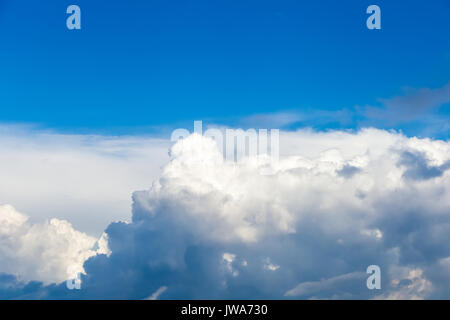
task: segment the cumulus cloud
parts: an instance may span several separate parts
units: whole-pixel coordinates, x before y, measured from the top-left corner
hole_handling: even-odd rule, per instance
[[[70,223],[64,220],[54,219],[37,224],[30,224],[28,216],[16,211],[11,205],[0,205],[0,272],[16,276],[18,281],[27,282],[33,280],[45,283],[59,282],[70,278],[79,272],[84,272],[83,263],[90,257],[98,253],[108,254],[106,235],[98,241],[72,228]]]
[[[142,299],[153,297],[161,299],[174,298],[222,298],[226,299],[253,298],[408,298],[449,297],[445,287],[450,285],[448,262],[450,255],[450,175],[446,165],[450,159],[450,144],[444,141],[410,138],[394,132],[366,128],[356,133],[339,131],[325,132],[303,131],[281,133],[280,143],[281,157],[273,175],[260,175],[261,161],[247,157],[238,163],[225,161],[214,140],[194,134],[176,143],[170,150],[171,159],[148,190],[133,193],[133,209],[131,222],[114,222],[106,230],[111,255],[95,255],[85,262],[82,290],[67,291],[63,285],[22,289],[29,296],[52,298],[123,298]],[[418,155],[426,168],[440,167],[441,173],[421,179],[411,179],[407,170],[417,170],[417,163],[403,160],[406,153]],[[366,267],[374,264],[379,265],[382,273],[382,290],[369,290],[366,286]]]

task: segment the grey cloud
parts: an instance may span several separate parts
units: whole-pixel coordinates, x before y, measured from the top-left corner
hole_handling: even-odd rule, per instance
[[[361,169],[357,167],[350,165],[344,165],[341,169],[336,172],[341,176],[346,178],[350,178],[356,174],[361,171]]]
[[[425,180],[434,178],[442,176],[445,171],[450,168],[450,161],[446,161],[445,163],[439,166],[435,166],[429,165],[428,161],[425,155],[419,152],[403,151],[400,158],[399,165],[405,166],[407,168],[404,173],[404,177],[414,180]]]
[[[406,95],[394,97],[389,99],[381,99],[381,101],[388,110],[397,111],[402,112],[403,117],[410,118],[417,114],[421,113],[433,108],[436,108],[446,103],[450,103],[450,83],[448,83],[442,87],[434,89],[426,88],[416,89],[418,90],[410,89],[404,94]]]
[[[435,123],[438,121],[431,116],[434,112],[442,106],[450,102],[450,83],[448,83],[442,87],[434,89],[427,88],[413,89],[406,90],[405,94],[387,99],[378,99],[382,103],[382,107],[378,107],[368,106],[363,108],[359,108],[368,121],[372,121],[372,123],[378,123],[382,120],[389,125],[404,123],[415,121],[423,122],[424,121],[431,121]]]

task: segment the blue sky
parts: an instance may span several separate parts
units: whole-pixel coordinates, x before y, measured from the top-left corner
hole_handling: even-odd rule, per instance
[[[368,107],[383,107],[381,100],[403,95],[406,88],[440,89],[450,81],[450,5],[447,0],[419,1],[375,1],[381,8],[382,30],[366,29],[366,8],[374,1],[219,1],[215,0],[177,1],[57,1],[0,0],[0,123],[29,123],[61,131],[78,132],[99,132],[111,134],[151,131],[155,127],[185,123],[191,125],[194,119],[230,124],[239,123],[240,119],[257,114],[273,114],[284,112],[310,115],[292,123],[291,127],[311,126],[318,129],[351,128],[367,125],[405,130],[407,134],[427,135],[448,138],[448,133],[423,129],[432,123],[367,121],[365,112],[357,111]],[[82,31],[68,31],[65,25],[67,6],[74,3],[82,8]],[[441,121],[449,118],[449,106],[444,104],[430,109]],[[341,113],[346,114],[346,121],[338,120]]]

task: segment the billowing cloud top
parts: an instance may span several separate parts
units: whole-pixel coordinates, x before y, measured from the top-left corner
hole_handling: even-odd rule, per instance
[[[38,280],[48,283],[63,281],[75,275],[79,272],[84,272],[83,263],[90,257],[98,253],[108,253],[105,235],[98,242],[96,239],[74,229],[69,222],[55,218],[40,224],[30,224],[27,216],[17,211],[11,205],[0,205],[0,258],[1,272],[12,274],[24,281]],[[93,250],[96,244],[98,249]]]
[[[22,282],[6,277],[2,281],[15,289],[4,290],[5,297],[93,298],[292,298],[450,298],[450,209],[450,143],[442,141],[406,137],[398,133],[366,128],[356,133],[339,131],[322,133],[309,131],[285,132],[281,134],[281,157],[273,175],[261,175],[259,169],[266,163],[255,158],[246,158],[238,163],[225,161],[213,140],[194,134],[176,143],[170,151],[171,159],[149,190],[135,192],[133,196],[133,213],[131,223],[115,222],[106,229],[111,255],[89,253],[79,258],[86,259],[81,290],[69,290],[62,284],[28,286]],[[366,286],[366,267],[377,264],[382,270],[382,290],[369,290]],[[8,214],[8,226],[0,230],[4,235],[16,234],[27,219],[20,215]],[[46,229],[64,230],[65,237],[74,234],[65,223],[51,222]],[[92,246],[94,240],[78,236],[76,251]],[[31,273],[38,280],[48,280]],[[11,273],[11,268],[0,271]],[[52,266],[64,263],[57,261]]]

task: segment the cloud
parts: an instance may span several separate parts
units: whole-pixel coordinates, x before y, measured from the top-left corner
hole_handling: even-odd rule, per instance
[[[55,218],[69,220],[76,228],[96,237],[100,235],[111,221],[129,219],[130,196],[135,189],[148,187],[149,182],[157,178],[161,167],[168,159],[167,152],[171,142],[160,139],[142,137],[59,134],[25,127],[0,125],[0,196],[0,203],[13,204],[18,210],[28,213],[34,222]]]
[[[411,179],[404,174],[414,166],[403,163],[405,152],[419,154],[426,167],[440,167],[450,160],[450,146],[448,142],[428,139],[409,138],[397,133],[374,129],[365,129],[355,133],[342,131],[316,132],[308,130],[280,133],[281,156],[274,176],[259,175],[261,163],[251,157],[237,163],[225,161],[213,140],[194,134],[171,147],[169,162],[149,189],[133,193],[132,221],[111,223],[106,230],[111,255],[94,255],[86,261],[81,290],[67,290],[64,285],[38,286],[9,294],[31,298],[63,298],[144,299],[152,296],[162,288],[167,288],[157,297],[165,299],[225,299],[334,298],[351,299],[448,297],[445,285],[450,286],[450,277],[446,262],[450,255],[450,177],[449,170],[423,179]],[[373,264],[379,265],[382,273],[382,290],[367,290],[364,274],[367,267]],[[342,174],[348,167],[357,168],[357,174]],[[26,288],[23,283],[15,287]]]
[[[244,127],[268,128],[291,129],[301,127],[308,127],[320,128],[334,126],[345,127],[354,125],[355,111],[350,109],[330,110],[323,110],[312,108],[307,108],[306,111],[290,110],[272,113],[256,114],[241,119],[237,122]]]
[[[295,110],[288,110],[275,113],[257,114],[245,118],[236,122],[245,127],[255,127],[289,129],[294,129],[302,127],[309,127],[320,130],[332,128],[347,128],[356,129],[368,127],[376,127],[382,129],[388,129],[395,128],[411,135],[416,135],[427,137],[448,138],[450,131],[450,124],[448,120],[448,112],[445,107],[450,104],[450,82],[441,87],[435,88],[407,88],[399,95],[388,98],[378,98],[379,105],[350,106],[340,109],[332,109],[302,108],[303,111]]]
[[[424,180],[442,176],[446,170],[450,168],[450,161],[446,161],[446,162],[438,166],[429,165],[427,160],[424,154],[405,151],[401,154],[401,158],[399,164],[406,166],[407,170],[404,172],[404,176],[410,179],[419,180],[423,179]]]
[[[405,95],[401,96],[397,96],[389,99],[381,99],[381,101],[384,105],[386,109],[401,116],[402,119],[410,119],[415,116],[431,109],[439,107],[446,103],[450,103],[450,83],[448,83],[442,87],[434,89],[427,88],[415,89],[407,89]]]
[[[262,114],[257,114],[249,116],[245,118],[240,121],[244,126],[256,127],[271,128],[281,128],[295,124],[305,120],[305,115],[299,113],[294,111],[287,111],[283,112],[272,113]]]
[[[323,279],[319,281],[304,282],[299,284],[294,288],[286,292],[284,296],[291,297],[300,297],[304,296],[309,297],[314,296],[312,297],[318,298],[315,295],[335,289],[342,290],[342,286],[346,284],[351,283],[356,287],[360,287],[364,286],[367,274],[363,272],[356,272],[337,276],[327,279]],[[350,291],[349,288],[345,288]]]
[[[360,168],[350,165],[344,165],[341,169],[336,172],[341,176],[348,178],[352,178],[351,177],[359,172],[360,172]]]
[[[419,122],[428,121],[435,125],[444,126],[448,131],[448,124],[446,120],[436,118],[435,114],[438,109],[446,104],[450,103],[450,83],[446,83],[443,87],[433,89],[427,88],[421,88],[417,89],[411,88],[406,88],[403,95],[393,97],[386,99],[378,99],[382,103],[382,107],[378,107],[368,106],[362,109],[365,116],[375,124],[380,121],[386,121],[388,125],[392,125],[410,122]]]
[[[45,284],[63,281],[80,272],[84,272],[83,263],[90,257],[98,253],[104,254],[108,253],[107,243],[105,237],[98,242],[93,238],[72,228],[71,224],[65,220],[54,219],[38,224],[31,224],[27,216],[17,211],[11,205],[0,205],[0,272],[16,276],[18,281],[39,281]],[[94,250],[95,245],[99,246]]]
[[[147,300],[157,300],[161,294],[163,294],[167,289],[168,288],[164,286],[162,287],[161,287],[157,290],[149,297],[148,298]]]
[[[424,276],[423,272],[420,268],[416,269],[412,269],[407,267],[400,267],[395,270],[396,275],[391,279],[391,290],[390,290],[373,298],[379,300],[422,300],[431,296],[433,284]]]

